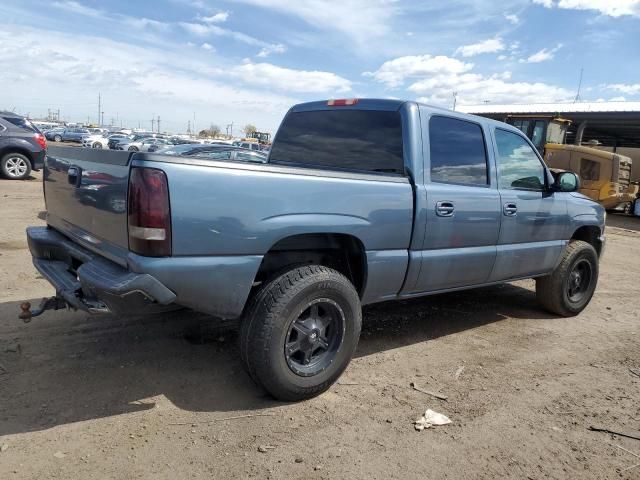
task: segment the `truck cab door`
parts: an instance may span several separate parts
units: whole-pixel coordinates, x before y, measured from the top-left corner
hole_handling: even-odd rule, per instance
[[[491,281],[500,281],[548,273],[554,268],[565,245],[566,228],[568,224],[566,194],[562,193],[552,193],[549,187],[550,180],[546,168],[530,142],[519,134],[512,131],[496,128],[494,132],[498,187],[501,206],[501,225],[497,249],[496,263],[490,278]]]
[[[428,111],[421,109],[421,119],[424,145],[423,150],[424,161],[425,189],[417,189],[418,194],[426,194],[426,228],[422,249],[415,261],[420,261],[420,270],[414,285],[408,285],[408,293],[419,294],[486,283],[495,262],[500,220],[500,201],[494,178],[490,151],[485,140],[488,134],[483,125],[455,115],[430,115]]]

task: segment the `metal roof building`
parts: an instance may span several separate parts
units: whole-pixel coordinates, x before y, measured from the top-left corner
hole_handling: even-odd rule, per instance
[[[529,116],[560,116],[572,121],[567,134],[566,143],[583,144],[597,141],[597,148],[618,153],[632,158],[633,162],[631,175],[632,181],[640,181],[640,102],[580,102],[578,103],[552,103],[504,105],[496,104],[486,104],[471,106],[459,106],[457,110],[502,121],[506,121],[509,117],[522,115]]]

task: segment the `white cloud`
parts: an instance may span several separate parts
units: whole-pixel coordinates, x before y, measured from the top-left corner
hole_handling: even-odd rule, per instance
[[[526,59],[520,60],[521,63],[539,63],[553,59],[556,52],[561,48],[562,48],[562,44],[558,44],[555,48],[549,49],[544,48],[537,52],[531,55]]]
[[[276,44],[265,47],[263,47],[256,56],[261,58],[265,58],[271,54],[274,53],[283,53],[286,51],[286,47],[284,45],[280,44]]]
[[[495,38],[489,39],[473,44],[462,46],[457,49],[455,53],[456,55],[459,54],[465,57],[469,57],[481,54],[488,53],[493,53],[501,51],[505,49],[505,46],[501,38],[497,37]]]
[[[474,67],[472,63],[465,63],[457,59],[443,56],[419,55],[417,56],[406,56],[397,58],[383,63],[381,67],[374,72],[364,72],[365,76],[373,77],[377,81],[385,84],[389,87],[398,87],[404,84],[405,79],[420,77],[427,75],[444,75],[459,74],[467,71]]]
[[[62,1],[55,1],[52,3],[53,7],[63,10],[70,14],[83,16],[98,19],[103,21],[118,22],[127,27],[138,29],[142,29],[150,27],[163,31],[169,30],[170,26],[168,23],[155,20],[144,17],[136,17],[120,14],[112,14],[104,10],[93,8],[72,0],[66,0]]]
[[[544,83],[515,82],[511,80],[512,74],[508,71],[498,74],[488,75],[472,72],[473,64],[465,63],[453,58],[425,56],[403,57],[385,62],[378,71],[366,74],[389,87],[401,86],[407,78],[414,80],[406,89],[415,94],[421,102],[451,107],[453,92],[457,92],[457,96],[459,104],[476,104],[487,100],[495,103],[550,102],[572,99],[572,93],[560,87]]]
[[[500,55],[496,58],[501,61],[508,59],[506,58],[509,58],[505,55]]]
[[[306,0],[302,1],[280,0],[239,0],[240,2],[256,6],[299,18],[314,28],[321,30],[331,30],[338,31],[354,40],[362,47],[370,38],[381,38],[390,33],[389,22],[399,10],[396,0]]]
[[[215,50],[213,46],[210,44],[206,42],[201,44],[201,48],[205,50],[210,51]]]
[[[609,84],[604,86],[604,88],[626,94],[631,96],[640,94],[640,83],[635,84]]]
[[[350,81],[333,73],[321,71],[310,71],[289,69],[266,63],[248,63],[235,67],[229,71],[231,75],[249,84],[279,89],[280,90],[301,93],[342,93],[350,91],[352,86]]]
[[[215,67],[202,56],[203,43],[198,43],[198,49],[187,50],[183,43],[155,48],[92,36],[7,25],[0,32],[0,65],[14,65],[12,69],[0,69],[0,82],[3,86],[2,98],[17,100],[11,103],[24,113],[40,114],[49,104],[32,97],[35,90],[41,100],[55,98],[64,118],[71,120],[86,120],[97,109],[97,92],[101,92],[107,120],[117,112],[131,126],[137,126],[138,122],[147,127],[152,114],[162,116],[164,125],[174,131],[184,130],[194,111],[200,122],[226,122],[254,123],[271,130],[275,128],[288,108],[301,100],[295,93],[334,93],[348,91],[352,86],[348,80],[330,72],[297,70],[278,67],[267,63],[232,65],[217,57]]]
[[[594,10],[603,15],[614,17],[629,16],[640,16],[640,0],[533,0],[534,3],[539,4],[547,8],[555,8],[577,10]]]
[[[254,46],[270,48],[274,48],[275,46],[244,33],[223,28],[213,24],[207,24],[187,22],[180,22],[179,24],[184,30],[193,35],[200,37],[205,37],[218,36],[229,37],[246,44]]]
[[[76,1],[68,0],[63,1],[55,1],[51,4],[55,7],[73,14],[77,14],[90,17],[98,18],[104,15],[104,11],[83,5]]]
[[[617,96],[609,99],[609,101],[616,102],[622,102],[626,101],[626,98],[623,96]]]
[[[128,26],[132,27],[136,29],[140,29],[150,27],[162,31],[166,31],[171,28],[169,24],[164,22],[154,20],[143,17],[140,18],[121,15],[117,15],[117,19],[118,19],[124,24]]]
[[[224,11],[226,12],[219,12],[213,15],[209,16],[198,17],[198,19],[205,23],[222,23],[227,21],[230,14],[229,13],[229,12]]]
[[[519,19],[518,15],[514,14],[505,14],[504,16],[507,21],[514,25],[516,25],[520,23],[520,19]]]

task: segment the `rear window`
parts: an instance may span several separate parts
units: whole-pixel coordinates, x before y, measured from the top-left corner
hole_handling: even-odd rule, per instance
[[[4,120],[15,126],[34,132],[39,133],[39,130],[25,118],[19,117],[3,117]]]
[[[484,186],[488,184],[488,170],[484,138],[481,127],[475,123],[444,116],[435,116],[430,119],[429,128],[431,181],[436,182]]]
[[[383,111],[345,110],[341,111],[317,111],[292,113],[287,116],[279,130],[271,151],[269,162],[302,166],[352,170],[381,173],[404,174],[401,119],[398,112]]]

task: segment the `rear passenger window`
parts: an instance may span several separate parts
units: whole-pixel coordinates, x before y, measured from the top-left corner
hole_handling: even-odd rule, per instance
[[[299,166],[342,169],[395,174],[404,174],[404,167],[401,119],[398,111],[350,110],[322,110],[291,113],[285,118],[272,147],[269,162]]]
[[[26,118],[16,117],[3,117],[5,121],[6,121],[18,127],[35,132],[39,133],[39,130],[30,122]]]
[[[484,136],[480,125],[470,122],[449,117],[439,116],[433,116],[429,122],[430,160],[431,166],[431,181],[436,182],[486,186],[488,182],[488,174],[487,159]]]

